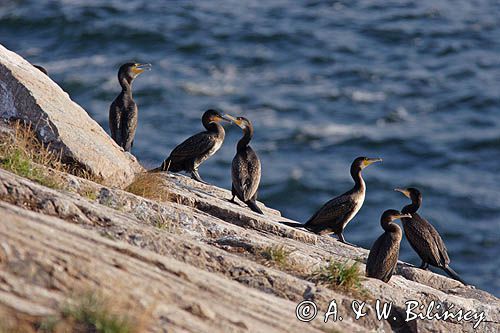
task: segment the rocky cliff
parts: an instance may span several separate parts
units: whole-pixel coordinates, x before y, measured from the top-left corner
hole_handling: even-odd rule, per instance
[[[368,332],[474,332],[495,332],[500,331],[500,301],[492,295],[431,272],[418,269],[406,263],[399,263],[398,272],[388,283],[362,277],[368,250],[342,244],[330,237],[320,236],[279,223],[288,220],[277,211],[261,205],[266,215],[257,215],[246,207],[229,203],[230,193],[226,190],[195,182],[185,176],[169,174],[142,174],[138,163],[114,144],[100,127],[53,82],[20,57],[0,46],[0,116],[7,120],[1,125],[0,188],[0,332],[68,331],[68,323],[83,322],[96,328],[104,321],[97,311],[69,311],[85,294],[100,295],[114,314],[129,318],[129,326],[112,332]],[[59,168],[36,161],[27,161],[28,168],[13,168],[13,150],[5,147],[19,145],[19,136],[12,123],[13,118],[31,124],[37,139],[46,149],[55,151],[70,168]],[[296,318],[297,304],[305,300],[314,302],[318,310],[316,318],[307,323]],[[377,318],[377,301],[393,305],[387,319]],[[405,320],[417,313],[425,314],[432,301],[434,306],[427,319]],[[462,316],[440,318],[446,313],[458,314],[461,309]],[[423,306],[409,313],[413,301]],[[329,307],[336,312],[323,321]],[[365,315],[355,320],[356,309]],[[306,318],[307,313],[302,306],[300,314]]]

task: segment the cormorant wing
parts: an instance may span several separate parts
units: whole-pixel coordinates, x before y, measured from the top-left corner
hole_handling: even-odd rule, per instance
[[[411,232],[418,236],[418,239],[413,239],[416,237],[407,237],[410,243],[420,256],[425,256],[436,262],[430,262],[431,264],[441,266],[443,267],[450,262],[445,244],[437,231],[425,218],[421,217],[417,212],[412,215],[412,221],[407,225],[411,228]]]
[[[255,152],[248,146],[246,154],[237,154],[233,160],[232,165],[232,178],[234,189],[239,192],[244,201],[250,200],[253,197],[257,190],[260,182],[261,174],[261,164]]]
[[[399,242],[395,241],[390,233],[384,232],[374,243],[371,248],[366,265],[368,276],[376,277],[386,282],[390,279],[394,272],[396,267],[399,254]]]
[[[305,226],[315,226],[325,224],[329,224],[329,225],[343,222],[350,213],[351,213],[355,206],[355,202],[351,196],[347,194],[345,194],[338,197],[332,199],[323,205],[305,224]]]
[[[134,102],[133,105],[129,106],[129,110],[123,115],[121,120],[122,122],[120,131],[122,132],[123,147],[125,151],[130,151],[134,139],[137,126],[137,107]]]
[[[214,147],[215,143],[214,137],[205,131],[197,134],[190,137],[174,148],[169,157],[174,160],[182,160],[196,157],[201,155],[209,150]]]
[[[109,113],[109,126],[111,134],[111,136],[116,143],[121,146],[121,135],[120,128],[121,122],[121,115],[120,108],[117,102],[118,96],[112,103],[110,106]]]

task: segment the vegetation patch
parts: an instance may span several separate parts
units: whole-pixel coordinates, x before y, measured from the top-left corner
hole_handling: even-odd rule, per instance
[[[39,326],[39,332],[49,333],[70,332],[79,332],[84,333],[88,332],[103,333],[129,333],[142,332],[141,325],[139,325],[145,318],[137,318],[129,313],[124,307],[120,307],[115,303],[108,300],[97,294],[87,293],[64,305],[59,316],[45,319]]]
[[[0,306],[0,333],[66,333],[70,332],[75,333],[137,333],[148,332],[147,327],[151,321],[151,311],[142,310],[133,312],[129,304],[125,304],[121,299],[109,299],[104,297],[100,294],[92,293],[84,293],[69,300],[57,310],[57,313],[52,316],[43,318],[26,315],[12,310],[4,309]]]
[[[267,264],[273,264],[281,268],[289,268],[292,266],[289,257],[292,251],[288,250],[282,245],[273,245],[275,246],[264,247],[260,252],[261,257],[265,259]]]
[[[7,135],[3,136],[0,146],[0,167],[16,174],[20,176],[37,182],[45,186],[58,189],[62,187],[63,181],[56,173],[51,173],[47,168],[62,172],[68,172],[67,168],[61,161],[61,154],[55,153],[41,143],[29,126],[27,127],[16,121],[13,128],[14,132],[13,136]]]
[[[358,267],[360,263],[356,262],[349,264],[348,261],[343,263],[337,262],[331,259],[327,265],[321,267],[313,272],[310,276],[310,280],[316,283],[323,284],[333,289],[341,289],[347,291],[361,291],[361,282],[364,276]]]
[[[97,192],[93,189],[89,188],[87,188],[80,191],[79,192],[80,195],[85,197],[91,201],[93,201],[97,200],[98,196]]]
[[[129,185],[125,190],[129,192],[142,197],[154,200],[161,201],[169,201],[170,195],[166,188],[163,184],[163,180],[160,174],[156,173],[143,173],[136,177],[133,183]]]
[[[166,217],[162,214],[159,208],[158,208],[157,212],[149,219],[152,224],[159,229],[164,230],[170,233],[179,234],[181,233],[181,230],[178,224]]]

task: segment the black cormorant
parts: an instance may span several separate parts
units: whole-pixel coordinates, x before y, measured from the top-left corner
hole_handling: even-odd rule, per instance
[[[467,285],[449,265],[450,261],[445,244],[436,229],[424,218],[420,216],[417,212],[422,202],[422,196],[419,190],[415,188],[397,189],[395,191],[401,192],[413,202],[403,208],[401,212],[411,214],[412,218],[403,218],[402,221],[405,234],[410,244],[420,257],[422,261],[420,268],[427,269],[429,264],[442,269],[452,278],[459,281],[465,285]]]
[[[43,67],[39,65],[32,65],[46,75],[48,76],[48,71]]]
[[[365,199],[366,185],[361,175],[361,171],[372,163],[382,161],[380,158],[357,157],[353,162],[350,169],[350,172],[355,184],[353,188],[347,192],[329,201],[325,204],[302,226],[315,233],[322,234],[335,233],[341,242],[346,243],[343,235],[343,231],[345,227],[357,213],[360,209]]]
[[[262,210],[256,205],[257,192],[261,177],[261,164],[256,152],[248,145],[253,136],[253,127],[250,121],[243,117],[239,117],[235,118],[226,114],[229,119],[243,130],[243,136],[239,141],[237,145],[237,151],[232,163],[232,197],[231,201],[234,202],[236,196],[242,201],[246,203],[252,210],[258,213],[263,214]]]
[[[402,239],[402,232],[400,227],[392,221],[402,218],[410,218],[411,214],[404,214],[396,210],[387,210],[382,214],[381,221],[381,225],[385,232],[380,236],[377,239],[372,246],[366,264],[366,276],[379,279],[387,283],[390,279],[395,271],[398,259],[401,239]]]
[[[198,172],[198,167],[206,160],[218,151],[224,141],[225,135],[224,128],[218,123],[223,120],[229,122],[231,121],[215,110],[210,109],[205,112],[202,117],[202,123],[206,130],[190,137],[173,149],[169,157],[164,161],[160,167],[150,171],[152,172],[167,171],[177,172],[184,171],[191,173],[192,178],[200,182],[205,183],[201,178]]]
[[[146,70],[151,70],[151,64],[126,63],[119,68],[118,75],[118,79],[121,86],[122,90],[112,103],[109,110],[109,125],[112,137],[116,143],[126,151],[130,151],[133,145],[138,119],[138,108],[132,96],[132,81],[140,74]]]

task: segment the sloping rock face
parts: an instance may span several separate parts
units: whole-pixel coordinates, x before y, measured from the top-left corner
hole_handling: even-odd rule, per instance
[[[108,185],[123,187],[132,181],[135,173],[141,171],[141,167],[134,157],[129,154],[124,153],[97,123],[91,119],[85,110],[71,100],[68,95],[54,82],[47,76],[21,57],[0,45],[0,118],[9,119],[20,119],[30,124],[36,132],[38,137],[45,145],[58,152],[62,152],[63,160],[76,164]]]
[[[95,122],[47,77],[18,56],[0,47],[0,114],[5,118],[20,118],[34,125],[40,138],[104,180],[103,184],[52,170],[45,170],[60,180],[53,190],[0,168],[0,333],[4,318],[31,318],[23,332],[33,332],[37,330],[31,323],[58,313],[66,300],[81,291],[90,290],[125,299],[127,303],[149,311],[152,318],[143,332],[457,332],[480,332],[495,333],[500,331],[500,300],[494,296],[438,274],[421,270],[403,262],[398,263],[398,271],[387,284],[375,279],[362,279],[358,288],[351,289],[315,283],[310,274],[329,261],[358,263],[360,271],[364,273],[368,250],[339,243],[335,238],[315,235],[299,228],[292,228],[280,223],[288,220],[277,211],[258,203],[266,215],[256,214],[244,205],[229,203],[230,191],[202,184],[180,175],[165,173],[143,175],[160,195],[154,201],[110,185],[129,183],[139,166],[119,149]],[[306,323],[296,319],[296,305],[305,300],[316,302],[318,312],[316,318]],[[407,304],[409,300],[424,306],[411,312],[424,316],[433,301],[434,309],[423,319],[408,321]],[[386,319],[377,318],[377,300],[394,306]],[[336,304],[340,320],[324,322],[324,316],[332,301]],[[271,260],[263,255],[269,248],[286,250],[283,260]],[[359,309],[363,301],[362,316],[356,320],[353,307]],[[462,316],[443,317],[445,309],[454,314],[462,310]]]
[[[184,176],[164,174],[157,177],[174,193],[167,201],[158,202],[67,175],[67,191],[57,191],[44,187],[0,169],[0,213],[3,218],[0,224],[0,268],[0,307],[42,317],[54,312],[65,296],[87,285],[129,298],[131,302],[153,308],[153,320],[149,331],[280,332],[336,331],[347,332],[474,332],[474,322],[454,319],[405,321],[405,302],[412,300],[427,306],[432,301],[448,309],[481,312],[485,315],[476,332],[497,332],[500,328],[500,300],[483,291],[464,286],[449,278],[400,263],[399,272],[388,284],[375,279],[366,279],[361,283],[366,295],[355,295],[340,289],[331,289],[311,282],[307,275],[328,259],[366,261],[368,251],[343,244],[330,237],[318,236],[279,224],[283,218],[274,211],[264,208],[270,214],[265,217],[255,214],[249,209],[228,203],[229,191],[197,183]],[[290,266],[284,267],[263,261],[259,254],[262,248],[283,245],[290,250]],[[299,322],[295,317],[295,306],[304,299],[313,300],[319,308],[318,318],[307,324]],[[376,299],[393,304],[394,309],[389,320],[377,320],[376,313]],[[323,316],[332,300],[336,301],[343,321],[323,323]],[[355,321],[352,307],[353,300],[366,301],[364,317]],[[87,197],[78,195],[83,189]]]

